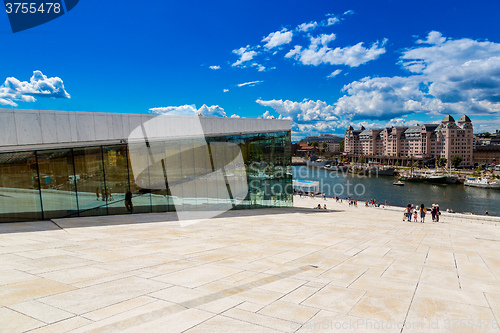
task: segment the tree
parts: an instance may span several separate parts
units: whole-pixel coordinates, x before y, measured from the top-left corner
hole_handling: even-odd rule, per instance
[[[322,142],[322,148],[325,149],[329,146],[328,145],[326,142]]]
[[[447,159],[443,157],[444,158],[440,158],[438,164],[438,166],[443,167],[447,164]]]
[[[365,159],[364,155],[360,155],[358,159],[358,162],[361,163],[365,163]]]
[[[340,151],[343,151],[344,149],[344,140],[340,141],[339,145],[340,149]]]
[[[453,157],[451,160],[451,164],[456,168],[458,168],[458,167],[463,160],[463,157],[458,155],[454,156]]]
[[[319,145],[318,141],[315,141],[311,143],[311,146],[314,147],[318,147]]]
[[[394,164],[394,166],[398,167],[399,166],[400,166],[399,160],[398,162],[397,160]]]
[[[480,166],[479,166],[478,167],[476,170],[476,171],[479,175],[482,171],[482,167]]]

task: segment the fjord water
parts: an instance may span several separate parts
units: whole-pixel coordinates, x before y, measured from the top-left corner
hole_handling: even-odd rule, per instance
[[[456,184],[446,184],[410,183],[406,182],[404,186],[395,186],[391,184],[397,180],[397,177],[378,176],[369,176],[354,175],[303,166],[293,166],[293,180],[300,180],[320,181],[320,191],[325,193],[328,198],[337,195],[341,198],[351,197],[359,201],[363,201],[374,199],[382,204],[387,200],[388,205],[405,207],[409,202],[418,205],[423,204],[428,208],[434,203],[438,204],[443,212],[448,208],[456,212],[468,212],[483,216],[487,210],[491,216],[500,216],[500,191],[496,190],[477,188]]]

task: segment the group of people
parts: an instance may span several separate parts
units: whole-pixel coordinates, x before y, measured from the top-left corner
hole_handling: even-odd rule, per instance
[[[412,204],[408,204],[405,209],[404,216],[404,220],[411,222],[413,217],[413,222],[417,222],[419,215],[420,217],[420,223],[425,223],[425,218],[428,211],[424,204],[421,204],[420,207],[416,207]],[[438,204],[432,204],[431,212],[432,222],[439,222],[439,215],[441,215]]]
[[[324,204],[323,208],[321,206],[321,204],[319,204],[315,207],[313,208],[316,209],[324,209],[326,210],[327,208],[326,204]]]
[[[99,187],[97,187],[95,192],[96,194],[96,200],[99,201],[100,199],[100,195],[101,193],[102,201],[108,201],[108,200],[112,201],[113,199],[111,192],[111,188],[107,187],[106,190],[104,187],[100,192]]]

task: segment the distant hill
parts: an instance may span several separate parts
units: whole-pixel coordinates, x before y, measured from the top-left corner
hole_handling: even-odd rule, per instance
[[[322,135],[313,136],[309,136],[302,139],[298,142],[312,142],[316,141],[321,142],[325,141],[330,142],[338,143],[345,139],[344,138],[344,137],[332,134],[320,134]]]

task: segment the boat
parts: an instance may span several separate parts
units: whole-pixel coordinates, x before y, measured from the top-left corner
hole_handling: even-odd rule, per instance
[[[312,156],[310,158],[305,161],[307,166],[312,167],[324,167],[327,165],[332,163],[334,161],[330,160],[326,160]]]
[[[349,167],[345,165],[341,164],[337,165],[327,165],[323,168],[326,170],[331,171],[337,171],[343,172],[347,171]]]
[[[464,185],[467,186],[484,188],[493,189],[500,189],[500,183],[499,183],[495,181],[491,180],[489,176],[485,176],[477,178],[473,177],[469,177],[465,180]]]
[[[424,179],[424,181],[431,183],[440,184],[456,184],[458,180],[458,177],[451,174],[450,173],[446,174],[442,172],[428,171],[422,175]]]
[[[392,186],[393,185],[398,186],[404,186],[404,183],[402,181],[398,180],[397,182],[393,182]]]
[[[369,168],[369,172],[371,175],[375,175],[377,176],[381,175],[386,176],[393,176],[394,174],[395,168],[393,167],[385,167],[373,166]]]

